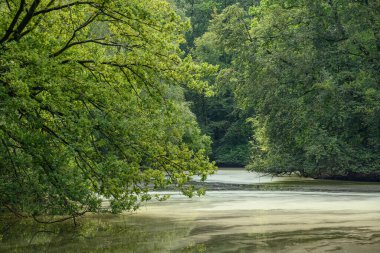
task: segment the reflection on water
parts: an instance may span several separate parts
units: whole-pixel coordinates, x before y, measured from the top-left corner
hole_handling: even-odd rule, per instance
[[[50,225],[36,224],[29,220],[16,220],[7,216],[0,216],[0,252],[148,252],[255,252],[259,253],[286,252],[308,252],[317,253],[321,252],[376,253],[380,247],[380,195],[379,184],[363,183],[320,181],[309,180],[283,181],[275,178],[275,182],[266,180],[261,181],[260,188],[268,191],[257,191],[257,186],[247,184],[245,171],[239,170],[222,170],[221,175],[212,178],[213,190],[208,192],[207,197],[188,199],[174,192],[167,192],[173,196],[168,202],[150,202],[136,214],[113,215],[87,215],[80,219],[80,225],[75,227],[69,222]],[[277,191],[282,188],[286,191]]]
[[[72,223],[68,222],[58,224],[48,225],[36,224],[31,221],[16,222],[10,219],[6,222],[2,222],[2,242],[0,245],[0,252],[108,252],[165,252],[170,251],[171,243],[186,235],[189,230],[189,226],[184,222],[177,223],[173,222],[168,219],[158,219],[139,217],[135,217],[128,215],[108,216],[87,216],[81,219],[79,226],[74,227]]]
[[[252,217],[243,213],[248,220],[247,225],[227,225],[223,222],[219,225],[212,225],[211,216],[206,219],[182,220],[120,215],[116,217],[87,217],[82,219],[79,227],[74,228],[71,223],[58,224],[46,226],[33,224],[25,221],[20,223],[10,224],[15,221],[4,222],[2,227],[3,235],[0,252],[113,252],[227,252],[258,252],[262,253],[277,252],[365,252],[376,252],[380,246],[380,230],[369,225],[365,220],[362,226],[347,226],[341,220],[320,226],[313,227],[308,224],[303,225],[296,221],[294,225],[286,228],[288,220],[283,223],[277,219],[285,215],[278,212],[271,217],[263,217],[264,221],[259,221],[259,213],[256,213],[257,217],[256,223],[252,223]],[[241,217],[226,217],[218,216],[215,221],[226,218],[230,222]],[[286,218],[296,219],[285,214]],[[274,218],[273,223],[268,220]]]

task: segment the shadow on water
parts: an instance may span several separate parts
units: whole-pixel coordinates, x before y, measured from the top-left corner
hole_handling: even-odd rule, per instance
[[[109,216],[111,215],[93,216],[89,215],[81,219],[79,226],[75,227],[69,222],[51,225],[36,224],[28,220],[17,220],[9,219],[5,222],[2,222],[0,252],[110,252],[131,252],[135,253],[144,252],[180,252],[184,253],[213,252],[227,253],[238,252],[242,253],[247,252],[267,253],[278,252],[358,252],[354,249],[360,249],[360,253],[376,252],[380,245],[380,232],[366,227],[340,227],[318,228],[303,230],[265,232],[261,233],[230,233],[225,231],[234,229],[234,226],[203,225],[190,220],[184,220],[127,215]]]
[[[8,220],[1,223],[0,248],[0,252],[39,252],[137,252],[166,252],[170,251],[171,243],[186,235],[189,229],[186,223],[177,223],[173,222],[169,219],[158,219],[130,216],[132,215],[119,215],[116,216],[106,215],[99,216],[86,216],[80,220],[79,226],[75,227],[72,223],[67,222],[51,225],[37,224],[30,220],[20,220],[16,221],[8,217],[1,217]]]

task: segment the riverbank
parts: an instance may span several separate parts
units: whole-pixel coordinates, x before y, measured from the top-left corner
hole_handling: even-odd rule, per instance
[[[299,191],[310,192],[314,191],[321,192],[339,192],[380,193],[380,182],[363,182],[343,180],[321,179],[304,178],[297,176],[286,176],[280,177],[265,175],[258,173],[245,171],[245,168],[221,168],[217,174],[209,176],[206,182],[200,182],[196,179],[194,183],[198,186],[203,186],[207,191],[224,190],[240,190],[271,191]]]

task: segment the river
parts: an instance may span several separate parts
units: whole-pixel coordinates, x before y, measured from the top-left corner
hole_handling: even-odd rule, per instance
[[[300,252],[377,253],[380,248],[380,184],[304,179],[295,177],[275,178],[249,173],[242,169],[220,169],[220,171],[209,178],[205,186],[208,190],[206,196],[189,199],[174,191],[160,192],[171,195],[170,199],[164,202],[153,201],[146,204],[137,213],[117,215],[87,215],[80,219],[80,225],[75,229],[71,223],[65,223],[47,226],[24,221],[2,220],[0,252],[134,252],[138,253],[163,252],[215,252],[296,253]]]

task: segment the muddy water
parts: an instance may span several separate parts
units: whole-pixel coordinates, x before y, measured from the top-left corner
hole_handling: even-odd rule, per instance
[[[150,202],[134,215],[126,214],[117,216],[105,215],[89,215],[81,219],[80,226],[74,229],[70,222],[51,226],[44,226],[24,221],[16,221],[2,217],[0,252],[217,252],[256,252],[261,253],[284,252],[319,252],[374,253],[380,252],[380,184],[331,181],[322,181],[294,178],[279,178],[263,177],[256,174],[250,174],[240,169],[225,169],[210,178],[206,186],[209,190],[205,197],[188,199],[175,192],[164,192],[172,196],[167,202]]]

